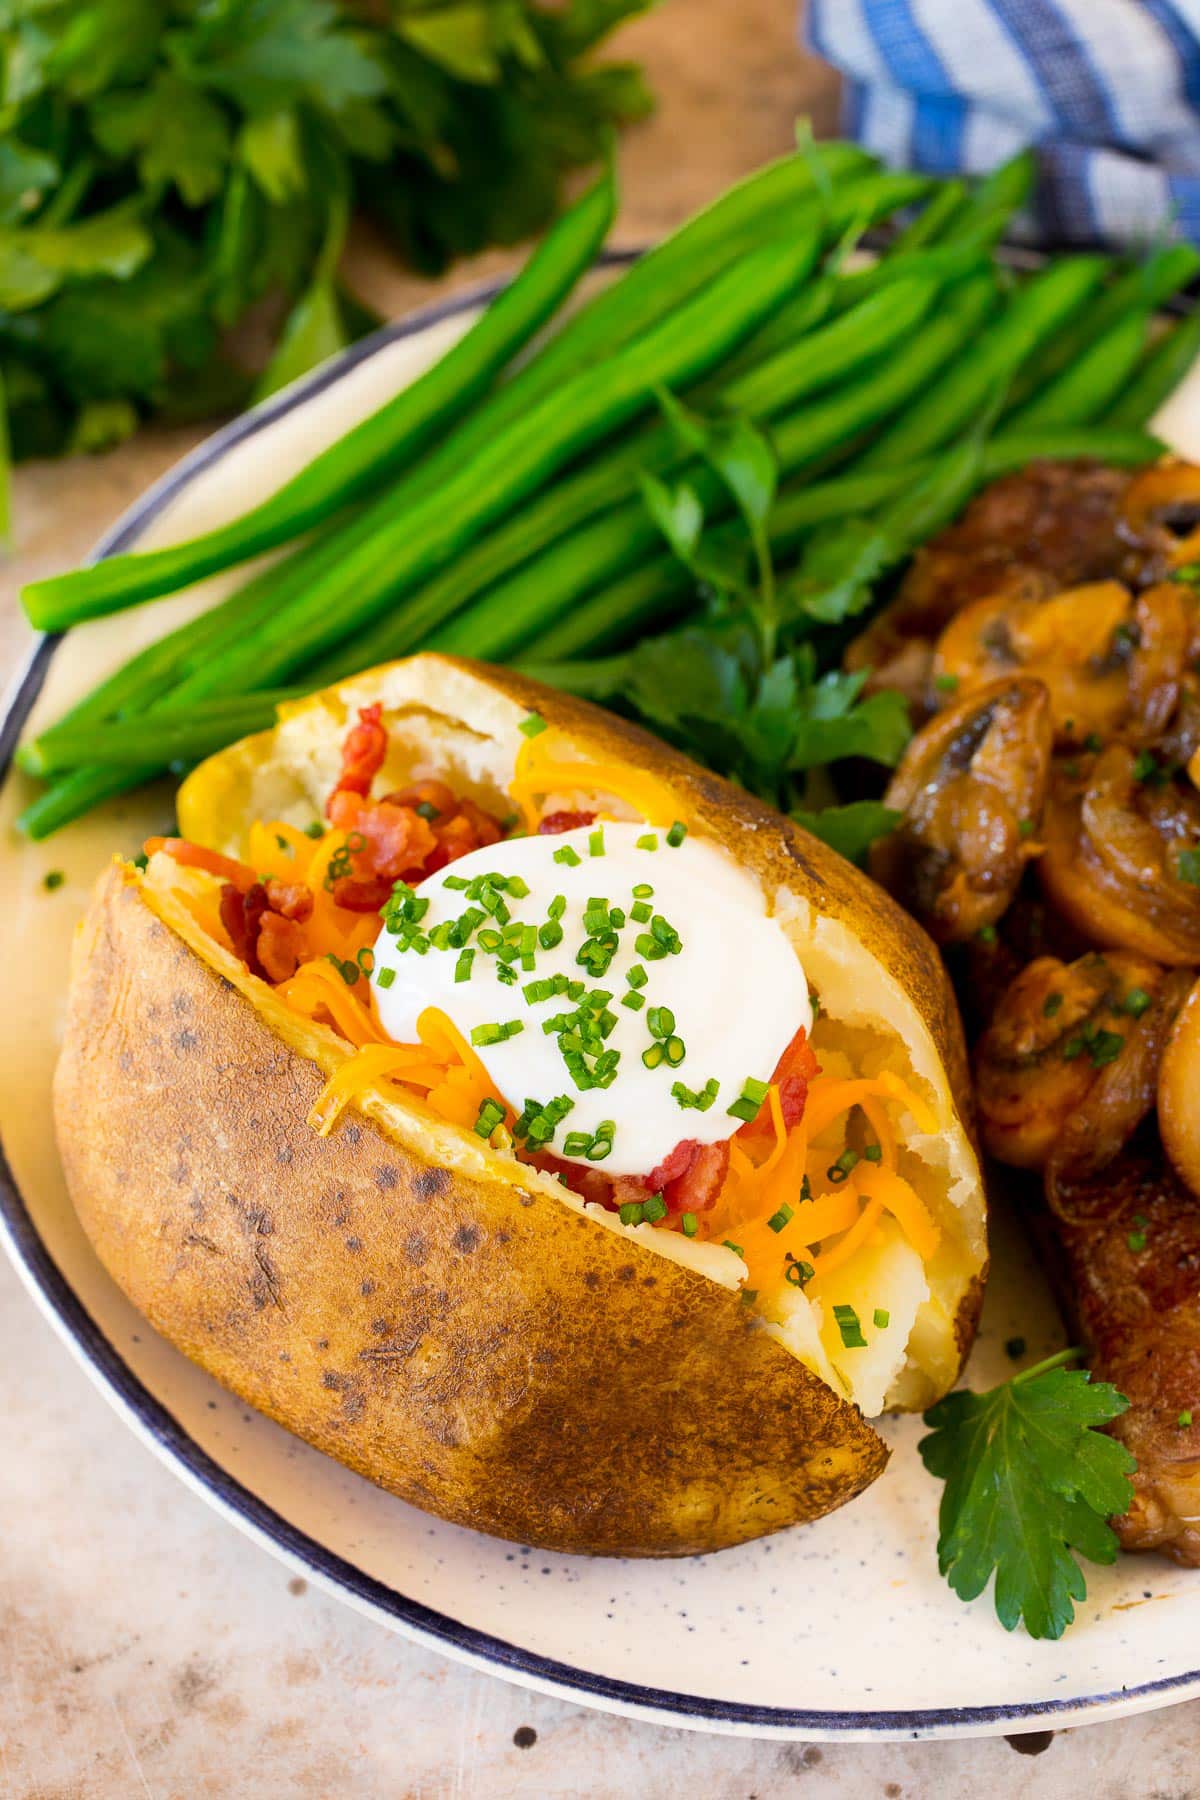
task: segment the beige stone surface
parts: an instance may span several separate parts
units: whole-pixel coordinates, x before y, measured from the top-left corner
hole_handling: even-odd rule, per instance
[[[194,1800],[199,1797],[402,1800],[591,1796],[733,1800],[791,1794],[955,1800],[992,1792],[1013,1800],[1036,1796],[1185,1797],[1200,1793],[1193,1747],[1200,1705],[1012,1746],[1003,1739],[953,1745],[813,1746],[756,1743],[649,1727],[536,1696],[426,1653],[306,1586],[210,1510],[163,1468],[104,1404],[3,1264],[0,1268],[0,1794],[15,1800]],[[621,151],[625,196],[619,236],[632,242],[664,230],[734,177],[786,146],[797,110],[831,124],[832,80],[797,51],[791,0],[672,0],[626,33],[621,49],[644,60],[663,100],[659,116],[627,137]],[[200,433],[151,431],[105,458],[23,468],[17,479],[17,551],[0,576],[0,672],[13,668],[29,641],[14,604],[21,581],[72,562]],[[511,261],[490,256],[434,285],[398,274],[379,245],[358,239],[349,266],[364,295],[393,315]]]

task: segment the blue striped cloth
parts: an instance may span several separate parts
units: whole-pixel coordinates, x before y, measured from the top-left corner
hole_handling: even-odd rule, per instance
[[[1027,144],[1037,145],[1041,168],[1033,232],[1049,241],[1141,243],[1167,235],[1200,240],[1200,0],[807,0],[805,29],[811,47],[845,74],[845,130],[893,164],[941,173],[985,171]]]

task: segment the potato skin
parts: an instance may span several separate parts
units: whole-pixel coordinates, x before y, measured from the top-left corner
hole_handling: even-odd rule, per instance
[[[315,1064],[287,1048],[234,986],[209,967],[151,911],[131,881],[115,866],[101,878],[77,943],[64,1047],[55,1080],[56,1124],[71,1196],[107,1270],[158,1331],[248,1403],[401,1498],[459,1524],[556,1551],[651,1556],[713,1551],[825,1513],[856,1495],[882,1471],[888,1450],[859,1414],[763,1332],[737,1296],[610,1233],[550,1196],[448,1171],[409,1154],[366,1117],[349,1111],[329,1138],[317,1137],[304,1118],[324,1079]]]

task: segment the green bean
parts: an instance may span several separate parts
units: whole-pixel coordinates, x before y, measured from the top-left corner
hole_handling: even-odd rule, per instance
[[[952,178],[944,182],[915,217],[898,235],[890,247],[889,254],[904,255],[940,240],[947,227],[952,227],[954,217],[964,208],[969,192],[966,184],[961,178]]]
[[[25,772],[40,776],[65,766],[60,734],[70,743],[85,726],[94,731],[104,721],[144,710],[198,665],[224,641],[271,617],[276,609],[284,570],[291,570],[298,592],[304,584],[297,578],[319,562],[331,533],[309,542],[303,551],[286,562],[262,571],[233,594],[151,644],[101,683],[42,733],[20,746],[14,759]]]
[[[86,765],[72,770],[40,794],[21,812],[16,821],[17,829],[29,839],[39,842],[106,801],[147,783],[163,772],[166,766],[161,760],[149,760],[139,768],[109,768]]]
[[[695,592],[694,578],[678,560],[668,553],[580,600],[545,630],[515,648],[516,659],[524,671],[555,686],[554,665],[615,648],[684,610],[688,595]],[[776,558],[791,552],[814,525],[872,511],[931,474],[936,461],[927,458],[910,469],[891,468],[862,474],[851,473],[823,483],[781,491],[770,518],[770,546]],[[1021,469],[1037,458],[1095,458],[1120,466],[1139,466],[1155,460],[1164,448],[1156,438],[1137,430],[1111,430],[1102,427],[1075,431],[1062,428],[998,435],[983,448],[979,484]],[[477,653],[486,658],[515,654],[483,644]]]
[[[859,177],[881,182],[887,176],[873,174],[874,158],[857,146],[834,141],[788,155],[746,177],[643,256],[619,278],[586,303],[539,352],[523,385],[522,406],[553,390],[565,376],[574,374],[598,354],[609,354],[666,315],[684,298],[722,271],[736,246],[795,226],[797,203],[821,203],[821,175],[830,180],[835,196],[844,177],[855,187]],[[806,225],[812,217],[808,206],[800,217]]]
[[[873,443],[862,459],[867,467],[906,461],[942,445],[973,421],[995,392],[997,383],[1013,373],[1046,338],[1084,304],[1103,276],[1106,263],[1099,257],[1075,257],[1050,265],[1018,290],[998,318],[977,338],[971,349],[907,414]]]
[[[336,645],[317,671],[333,678],[347,654],[361,668],[394,656],[399,635],[409,646],[421,643],[428,631],[516,567],[542,552],[592,515],[637,495],[640,473],[663,473],[689,461],[669,424],[637,435],[601,460],[564,479],[462,555],[352,643]],[[721,391],[722,405],[763,421],[811,394],[835,385],[843,376],[910,336],[928,312],[939,289],[932,283],[914,277],[864,301],[857,308],[744,373]]]
[[[1149,421],[1185,378],[1200,354],[1200,309],[1174,325],[1144,353],[1141,363],[1126,386],[1105,415],[1105,422],[1113,426],[1139,426]]]
[[[1146,311],[1137,311],[1120,319],[1080,354],[1079,358],[1006,419],[1006,425],[1017,431],[1045,425],[1082,425],[1104,414],[1132,374],[1147,340],[1149,321]]]
[[[107,767],[141,768],[150,753],[168,764],[192,764],[237,739],[273,725],[276,706],[311,691],[306,687],[292,687],[247,695],[220,696],[194,704],[185,715],[144,714],[96,725],[60,726],[50,743],[50,755],[44,761],[44,774],[60,774],[85,763]]]
[[[998,239],[1014,214],[1030,200],[1037,178],[1037,161],[1034,153],[1026,148],[991,171],[973,188],[965,205],[950,225],[949,235],[957,241],[987,238],[994,232]]]
[[[217,656],[180,687],[180,693],[244,690],[284,679],[356,628],[363,628],[402,592],[464,550],[482,529],[538,490],[573,456],[652,405],[654,387],[692,380],[713,364],[785,295],[802,269],[807,250],[775,242],[739,260],[703,292],[609,360],[576,376],[543,400],[425,500],[397,514],[385,529],[363,542],[349,544],[341,561],[270,622]]]
[[[1072,319],[1022,369],[1013,383],[1006,413],[1015,413],[1030,397],[1040,394],[1048,383],[1075,364],[1082,354],[1131,312],[1150,313],[1200,274],[1200,253],[1190,245],[1176,244],[1162,247],[1111,283],[1081,315]]]
[[[298,535],[335,510],[383,484],[472,405],[511,358],[551,316],[594,259],[609,229],[615,208],[615,188],[611,169],[550,231],[517,278],[498,295],[461,340],[432,367],[314,459],[268,499],[213,531],[165,549],[107,558],[79,570],[31,584],[22,593],[30,623],[51,632],[186,585]]]
[[[357,667],[403,654],[421,644],[476,655],[475,642],[516,642],[601,582],[623,574],[659,545],[659,532],[640,500],[634,499],[560,539],[485,594],[460,616],[439,627],[428,606],[396,607],[371,641],[365,662],[361,639],[350,647]],[[781,474],[793,473],[849,442],[853,436],[921,390],[950,354],[968,340],[992,297],[992,283],[983,280],[953,298],[939,318],[911,341],[907,356],[894,358],[863,381],[803,407],[777,424],[772,438]],[[710,470],[701,468],[691,482],[705,506],[727,511],[731,502]],[[320,670],[333,680],[342,645]]]

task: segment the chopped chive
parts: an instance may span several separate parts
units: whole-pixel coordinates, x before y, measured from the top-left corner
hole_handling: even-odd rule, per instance
[[[733,1252],[744,1260],[744,1249],[740,1246],[730,1240],[723,1240],[723,1247],[729,1248]]]
[[[548,950],[555,948],[562,942],[564,934],[563,928],[557,919],[550,919],[539,927],[537,933],[538,941],[542,948]]]
[[[845,1348],[867,1347],[867,1342],[863,1334],[860,1320],[853,1306],[845,1305],[834,1305],[833,1312]]]
[[[1049,994],[1043,1004],[1043,1016],[1048,1018],[1056,1015],[1063,1005],[1064,997],[1063,993],[1057,991]]]
[[[557,863],[572,866],[578,866],[582,859],[571,845],[563,845],[553,853],[553,860]]]
[[[869,1144],[864,1149],[862,1154],[865,1160],[876,1164],[882,1162],[882,1147],[878,1144]]]
[[[697,1215],[691,1212],[685,1212],[681,1218],[681,1228],[684,1235],[689,1238],[695,1237],[698,1230],[698,1222]]]
[[[470,980],[475,953],[474,948],[465,948],[460,953],[456,961],[454,979],[456,984]]]
[[[644,1217],[647,1222],[653,1223],[666,1216],[668,1209],[662,1194],[654,1194],[643,1205],[643,1211]]]
[[[703,1089],[692,1090],[679,1080],[672,1085],[671,1093],[681,1108],[707,1111],[717,1098],[719,1091],[719,1082],[714,1078],[710,1078]]]
[[[644,987],[648,978],[647,973],[642,966],[634,964],[626,974],[626,981],[628,986],[635,989]]]
[[[686,1052],[684,1041],[680,1036],[672,1034],[665,1042],[664,1049],[667,1062],[673,1068],[680,1066],[685,1057]]]
[[[477,1047],[485,1047],[505,1041],[521,1033],[524,1028],[522,1020],[510,1020],[502,1023],[490,1022],[474,1027],[471,1032],[471,1044]]]
[[[675,1017],[670,1008],[663,1006],[649,1008],[645,1022],[652,1036],[661,1039],[669,1037],[675,1028]]]
[[[629,1010],[638,1011],[645,1006],[645,997],[635,990],[629,990],[622,998],[620,1004]]]
[[[590,857],[597,857],[605,855],[605,843],[603,829],[599,828],[590,834],[588,839],[589,853]]]
[[[640,837],[636,841],[636,847],[643,850],[650,851],[656,851],[658,847],[658,840],[656,835],[651,832]]]
[[[890,1321],[890,1313],[885,1309],[878,1308],[874,1310],[873,1319],[874,1324],[877,1329],[882,1330],[886,1329],[889,1325]]]
[[[634,884],[632,891],[633,898],[637,900],[644,900],[651,899],[654,894],[654,890],[651,884],[645,883]]]
[[[561,920],[566,909],[566,897],[560,893],[552,899],[547,909],[549,919],[555,921]]]
[[[376,978],[376,985],[383,990],[389,989],[394,982],[396,973],[395,968],[386,967],[378,971]]]
[[[646,901],[637,901],[631,906],[630,915],[636,923],[648,923],[652,915],[652,908]]]
[[[416,813],[427,822],[431,823],[440,816],[439,810],[427,801],[421,801],[415,809]]]
[[[626,1202],[619,1207],[618,1215],[622,1225],[635,1225],[644,1222],[644,1203]]]
[[[326,828],[319,820],[312,820],[304,829],[304,834],[311,839],[316,840],[324,836]]]
[[[547,729],[547,724],[544,718],[536,712],[532,712],[520,722],[518,729],[527,738],[532,738],[539,735]]]
[[[1193,1421],[1193,1415],[1191,1409],[1185,1409],[1179,1412],[1177,1420],[1177,1426],[1180,1430],[1191,1428]]]
[[[938,673],[933,684],[938,691],[946,693],[954,693],[960,685],[960,676],[951,672]]]
[[[769,1228],[776,1233],[781,1232],[794,1216],[794,1208],[789,1204],[785,1202],[777,1211],[768,1218],[767,1223]]]
[[[1136,1019],[1141,1017],[1153,1003],[1152,998],[1145,990],[1139,987],[1134,987],[1126,995],[1122,1003],[1122,1010]]]
[[[748,1124],[756,1118],[767,1095],[769,1084],[755,1078],[746,1078],[739,1096],[726,1110],[727,1116],[735,1116]]]
[[[671,826],[666,835],[666,842],[671,847],[679,847],[683,842],[687,834],[687,827],[682,821],[676,820]]]
[[[490,1138],[496,1127],[504,1121],[504,1110],[496,1101],[489,1097],[481,1101],[474,1127],[475,1133],[485,1139]]]
[[[1128,1234],[1127,1243],[1130,1252],[1137,1254],[1143,1251],[1146,1247],[1147,1237],[1144,1229]]]
[[[656,1068],[663,1062],[665,1055],[665,1050],[662,1042],[656,1041],[646,1048],[642,1054],[642,1061],[647,1070]]]
[[[858,1153],[848,1147],[826,1171],[827,1178],[835,1185],[845,1181],[860,1159]]]
[[[805,1260],[796,1258],[791,1252],[786,1252],[785,1279],[792,1285],[802,1288],[813,1279],[815,1272],[814,1266]]]

